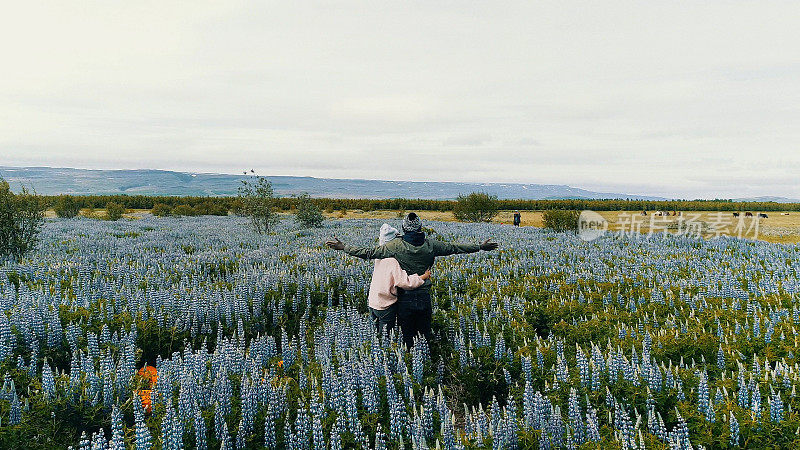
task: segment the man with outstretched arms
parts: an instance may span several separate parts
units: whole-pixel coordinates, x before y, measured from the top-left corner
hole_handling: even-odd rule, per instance
[[[345,244],[335,238],[326,242],[327,246],[333,249],[343,251],[353,256],[365,259],[395,258],[403,269],[409,274],[423,275],[434,264],[435,257],[477,252],[481,250],[490,251],[498,248],[498,244],[489,240],[479,244],[452,244],[425,237],[419,216],[412,212],[404,218],[402,228],[404,233],[401,239],[395,239],[376,247],[357,247]],[[402,331],[405,344],[410,348],[416,335],[422,333],[430,342],[432,311],[430,291],[431,282],[428,278],[422,286],[413,290],[398,290],[398,321]]]

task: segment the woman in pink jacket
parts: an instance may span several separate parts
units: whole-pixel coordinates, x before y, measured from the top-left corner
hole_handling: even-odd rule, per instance
[[[397,314],[397,288],[412,290],[421,286],[431,276],[430,269],[422,275],[413,274],[409,276],[407,272],[402,269],[395,258],[375,259],[374,268],[368,298],[368,303],[373,324],[382,333],[388,333],[395,325]],[[379,244],[383,245],[398,236],[398,230],[385,223],[380,228]]]

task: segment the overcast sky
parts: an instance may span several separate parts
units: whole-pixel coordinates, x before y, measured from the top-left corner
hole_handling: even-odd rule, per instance
[[[551,183],[608,191],[683,197],[800,196],[800,1],[735,1],[571,1],[473,2],[425,1],[303,2],[102,1],[7,2],[0,20],[0,165],[96,168],[145,168],[232,173],[254,167],[260,174],[407,180]]]

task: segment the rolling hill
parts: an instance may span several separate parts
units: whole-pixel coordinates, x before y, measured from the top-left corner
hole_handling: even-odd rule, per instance
[[[6,179],[16,191],[22,184],[44,195],[69,194],[183,195],[202,196],[228,196],[235,195],[243,175],[180,172],[161,170],[98,170],[67,168],[33,167],[0,167],[0,176]],[[285,196],[307,192],[314,197],[345,198],[372,198],[376,199],[397,198],[452,199],[461,194],[477,191],[487,192],[501,199],[571,199],[575,198],[663,200],[665,198],[621,193],[596,192],[565,185],[498,183],[423,182],[353,179],[336,179],[288,176],[267,176],[278,195]]]

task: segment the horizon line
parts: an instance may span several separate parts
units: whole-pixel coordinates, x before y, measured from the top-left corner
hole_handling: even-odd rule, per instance
[[[343,178],[321,177],[302,175],[262,175],[245,171],[237,174],[221,172],[194,171],[154,168],[93,168],[32,165],[15,166],[9,165],[0,165],[0,169],[10,170],[19,169],[38,169],[92,171],[96,172],[109,171],[129,172],[142,171],[191,174],[206,175],[237,176],[262,176],[266,178],[274,177],[295,178],[302,178],[318,180],[357,181],[365,181],[399,183],[434,183],[460,185],[482,185],[551,186],[566,187],[580,190],[595,194],[611,194],[622,195],[626,197],[615,197],[593,198],[576,197],[560,198],[564,200],[629,200],[634,197],[655,197],[651,199],[635,199],[632,201],[716,201],[749,202],[798,203],[800,199],[773,195],[766,195],[751,197],[722,197],[708,198],[696,197],[692,199],[649,194],[614,193],[605,191],[595,191],[565,183],[561,184],[527,183],[516,181],[509,182],[499,181],[452,181],[430,180],[425,181],[376,179],[364,178]],[[786,202],[777,201],[772,199],[766,200],[758,200],[765,197],[786,200]],[[546,198],[537,200],[559,200]],[[76,194],[80,195],[95,195],[93,194]],[[129,195],[127,194],[111,194],[115,195]]]

